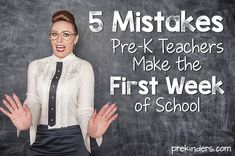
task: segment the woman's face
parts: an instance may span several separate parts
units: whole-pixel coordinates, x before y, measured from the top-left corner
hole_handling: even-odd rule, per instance
[[[58,21],[53,23],[50,34],[49,32],[50,41],[51,39],[51,44],[53,51],[54,55],[61,59],[65,57],[70,54],[73,50],[74,46],[78,41],[78,35],[75,35],[74,29],[72,24],[64,21]]]

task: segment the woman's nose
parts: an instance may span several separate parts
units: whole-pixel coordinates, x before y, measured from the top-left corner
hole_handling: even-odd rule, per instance
[[[63,34],[59,34],[57,40],[57,42],[62,42],[62,36],[61,35]]]

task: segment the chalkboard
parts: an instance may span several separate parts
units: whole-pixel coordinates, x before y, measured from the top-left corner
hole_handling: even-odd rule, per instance
[[[52,52],[47,34],[50,29],[51,23],[50,19],[53,13],[61,9],[65,9],[73,13],[77,21],[80,37],[77,47],[74,52],[77,56],[90,62],[94,68],[95,76],[95,106],[98,110],[107,102],[116,102],[119,107],[118,111],[119,115],[118,119],[113,123],[105,134],[103,142],[99,148],[94,140],[92,140],[92,155],[99,156],[200,156],[235,155],[235,143],[234,139],[235,133],[235,61],[235,0],[209,0],[205,1],[185,0],[178,1],[162,0],[130,0],[126,1],[120,0],[113,0],[109,1],[101,0],[94,1],[90,0],[59,0],[55,1],[49,0],[44,1],[16,0],[0,0],[0,97],[4,99],[4,93],[16,93],[22,101],[26,99],[27,77],[27,67],[33,60],[49,56]],[[29,143],[29,131],[23,131],[18,139],[16,135],[16,129],[7,117],[0,113],[0,155],[7,156],[13,155],[22,156],[27,154]],[[203,94],[199,91],[193,95],[183,90],[182,94],[170,94],[166,77],[172,82],[175,77],[179,82],[183,76],[186,82],[193,79],[197,85],[203,80],[221,82],[219,88],[215,88],[215,94]],[[175,25],[174,19],[182,18],[182,10],[185,14],[186,18],[192,16],[193,20],[190,24],[196,28],[196,19],[200,16],[206,16],[210,21],[209,30],[205,32],[199,30],[191,31],[187,26],[185,31],[173,32],[169,31],[165,23],[167,17],[172,16],[170,26]],[[160,38],[166,38],[165,43],[171,43],[175,45],[179,43],[199,44],[208,43],[220,44],[220,46],[212,49],[211,53],[201,53],[197,52],[191,53],[161,53],[168,48],[163,48]],[[153,76],[158,83],[155,95],[150,91],[144,95],[139,93],[139,89],[135,82],[125,84],[133,84],[131,94],[123,94],[121,88],[114,88],[114,94],[111,93],[111,79],[115,77],[127,78],[115,82],[121,86],[122,82],[131,81],[138,82],[142,80],[150,81]],[[157,112],[161,107],[156,105],[156,99],[163,97],[160,101],[164,107],[167,102],[185,103],[200,102],[200,111],[174,112]],[[133,61],[134,57],[139,61],[143,57],[150,62],[154,59],[162,61],[167,60],[172,68],[166,71],[157,69],[148,71],[143,71],[143,64],[135,66],[137,70],[133,71]],[[135,30],[131,32],[131,22],[127,25],[126,30],[122,30],[118,24],[116,31],[112,31],[115,12],[119,14],[123,22],[129,11],[133,16]],[[176,62],[179,57],[183,58],[185,55],[190,63],[198,60],[202,68],[197,71],[190,70],[184,71],[179,71]],[[153,30],[145,31],[141,28],[146,27],[141,18],[146,15],[154,19],[159,11],[165,18],[162,24],[162,30],[158,32],[159,24],[152,21]],[[143,52],[143,46],[131,54],[127,46],[121,54],[121,45],[113,51],[114,39],[127,44],[133,43],[138,46],[142,46],[152,39],[151,43],[147,46],[151,51]],[[101,11],[103,15],[96,15],[93,17],[99,19],[104,23],[101,32],[93,32],[89,26],[99,27],[97,23],[93,25],[89,19],[89,15],[93,11]],[[150,105],[146,109],[138,110],[145,101]],[[213,16],[219,16],[223,18],[220,22],[217,18],[217,23],[212,21]],[[137,17],[140,17],[140,32],[136,26]],[[216,148],[222,151],[209,151]],[[225,93],[218,92],[220,87]],[[223,52],[215,53],[222,48]],[[187,147],[192,150],[183,151]],[[203,31],[207,25],[202,25]],[[222,24],[223,30],[218,30]],[[213,26],[216,30],[212,30]]]

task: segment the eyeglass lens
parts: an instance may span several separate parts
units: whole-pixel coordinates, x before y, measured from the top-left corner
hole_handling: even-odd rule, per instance
[[[70,32],[60,32],[62,33],[55,32],[51,32],[49,33],[49,37],[51,40],[55,40],[58,39],[59,35],[63,38],[62,39],[67,41],[70,40],[70,39],[72,35]]]

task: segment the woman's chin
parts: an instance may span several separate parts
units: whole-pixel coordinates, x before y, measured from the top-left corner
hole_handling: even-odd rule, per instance
[[[55,54],[53,55],[55,55],[59,58],[63,58],[67,56],[69,54],[64,51],[62,53],[61,51],[57,51],[53,53]]]

